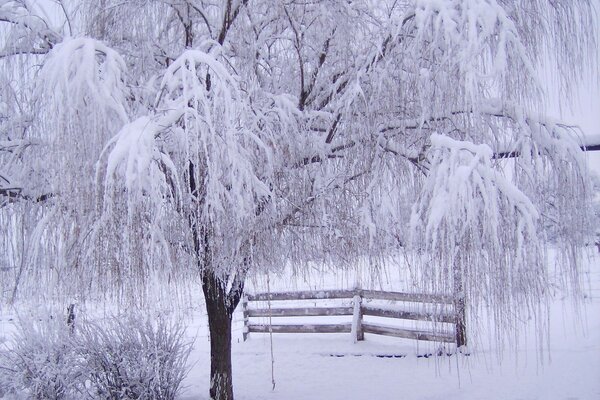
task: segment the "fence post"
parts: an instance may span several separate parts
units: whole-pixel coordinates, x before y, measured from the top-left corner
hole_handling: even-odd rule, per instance
[[[249,323],[248,302],[248,298],[246,294],[244,294],[242,300],[243,322],[243,339],[244,343],[247,339],[249,334],[249,329],[248,325]]]
[[[455,303],[456,315],[455,332],[457,349],[467,345],[466,331],[465,314],[465,302],[464,298],[458,298]]]
[[[72,303],[67,306],[67,318],[66,322],[70,332],[73,333],[75,328],[75,317],[76,319],[75,312],[75,305],[76,304]]]
[[[465,304],[465,298],[464,287],[461,274],[456,264],[453,269],[454,299],[455,323],[455,336],[457,349],[461,349],[462,347],[467,345],[466,331]]]
[[[353,315],[352,327],[351,329],[353,341],[355,343],[358,341],[364,341],[364,333],[362,325],[362,320],[363,316],[362,311],[362,299],[358,290],[357,293],[353,298],[353,306],[354,304]]]

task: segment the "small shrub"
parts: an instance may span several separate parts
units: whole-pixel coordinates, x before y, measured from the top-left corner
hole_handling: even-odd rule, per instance
[[[107,400],[174,400],[181,389],[181,384],[188,371],[186,364],[192,345],[184,341],[185,330],[182,325],[159,320],[155,324],[138,317],[121,319],[113,318],[98,323],[90,322],[79,323],[73,332],[63,321],[25,322],[21,321],[13,338],[0,349],[0,397],[7,395],[20,399],[68,400],[85,398]]]
[[[31,399],[57,400],[78,398],[80,379],[80,373],[70,340],[69,329],[60,321],[47,320],[42,322],[22,321],[17,325],[17,330],[11,341],[4,343],[0,353],[0,391]]]
[[[184,328],[178,324],[171,324],[161,320],[153,324],[149,321],[138,318],[130,318],[122,321],[114,318],[100,324],[94,323],[86,323],[79,327],[77,338],[77,353],[81,356],[82,370],[87,371],[92,397],[102,399],[131,399],[174,400],[181,389],[181,383],[187,373],[186,363],[192,344],[184,342]]]

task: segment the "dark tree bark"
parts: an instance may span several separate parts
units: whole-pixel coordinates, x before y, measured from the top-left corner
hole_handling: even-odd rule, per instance
[[[227,290],[228,276],[222,276],[215,272],[211,254],[211,229],[207,226],[201,226],[199,215],[191,214],[189,221],[194,243],[194,250],[197,257],[199,270],[202,280],[202,287],[205,300],[209,328],[211,356],[210,400],[234,400],[232,374],[231,345],[231,326],[233,313],[241,298],[243,291],[245,274],[237,274],[233,280],[231,290]],[[194,163],[189,162],[189,183],[190,193],[199,204],[203,204],[204,198],[202,175],[198,183],[195,174],[196,170]]]
[[[234,400],[233,390],[231,349],[231,331],[232,315],[242,296],[247,267],[245,259],[240,271],[233,276],[231,288],[227,291],[227,283],[230,276],[220,276],[213,267],[211,253],[211,230],[209,226],[200,226],[202,219],[193,212],[189,220],[192,231],[196,256],[198,257],[198,264],[202,279],[202,286],[205,299],[208,319],[211,349],[211,367],[210,400]],[[227,0],[224,4],[224,13],[222,26],[217,39],[218,44],[223,45],[228,31],[239,14],[243,6],[247,5],[248,0],[243,0],[234,8],[232,0]],[[190,161],[188,167],[189,189],[192,197],[201,208],[206,196],[202,173],[196,175],[196,166]],[[187,48],[192,48],[194,39],[190,16],[191,9],[188,3],[186,19],[180,16],[185,32],[185,43]],[[207,71],[205,83],[207,92],[211,90],[211,76]],[[211,25],[207,23],[209,30]]]
[[[211,361],[210,400],[234,400],[233,388],[231,351],[232,315],[240,300],[243,289],[243,284],[236,285],[234,280],[234,286],[228,293],[224,280],[211,270],[205,270],[203,274],[202,285],[205,298],[208,320],[210,337]]]
[[[232,364],[231,359],[231,325],[232,313],[230,313],[227,304],[227,293],[222,280],[215,276],[214,271],[205,271],[202,282],[203,290],[205,298],[208,320],[210,337],[211,357],[211,367],[210,398],[213,400],[233,400]]]

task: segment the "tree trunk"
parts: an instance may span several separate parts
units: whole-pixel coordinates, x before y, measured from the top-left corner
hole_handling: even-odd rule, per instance
[[[202,284],[205,297],[210,336],[211,356],[210,400],[233,400],[232,364],[231,359],[231,329],[232,313],[224,283],[211,271],[205,271]]]

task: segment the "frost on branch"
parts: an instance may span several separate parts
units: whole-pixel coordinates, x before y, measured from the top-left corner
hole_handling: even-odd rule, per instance
[[[564,124],[543,115],[539,115],[508,101],[490,99],[481,103],[478,110],[477,119],[473,118],[473,127],[469,128],[471,140],[480,141],[492,144],[495,151],[494,156],[506,170],[511,170],[512,180],[534,203],[540,214],[544,240],[559,247],[563,254],[571,254],[560,262],[567,265],[567,271],[576,272],[578,249],[587,239],[586,235],[589,231],[589,218],[590,182],[586,159],[581,147],[583,143],[583,134],[578,127]],[[570,276],[572,283],[577,283],[580,277]]]
[[[544,240],[557,248],[559,257],[555,274],[556,281],[560,283],[563,290],[572,290],[575,295],[580,294],[581,284],[581,277],[578,272],[582,245],[588,241],[591,230],[591,182],[584,153],[580,149],[582,137],[581,131],[576,127],[565,125],[546,117],[531,115],[517,109],[505,106],[506,112],[511,115],[514,122],[513,128],[516,133],[514,147],[518,156],[514,161],[514,183],[535,202],[540,214]]]
[[[240,89],[238,81],[217,58],[220,49],[212,50],[216,55],[199,51],[186,51],[167,69],[161,85],[161,95],[157,102],[157,108],[183,110],[179,123],[183,130],[178,142],[174,143],[176,155],[175,163],[181,170],[194,171],[183,180],[190,184],[192,180],[203,193],[191,193],[192,196],[203,196],[201,208],[190,211],[197,214],[208,224],[228,220],[232,224],[224,230],[238,229],[253,220],[256,214],[256,204],[258,200],[269,196],[269,188],[263,181],[270,173],[271,148],[269,144],[268,129],[261,130],[254,118],[247,94]]]
[[[164,259],[171,266],[185,264],[175,256],[179,252],[194,254],[189,241],[203,261],[227,276],[245,262],[251,236],[269,216],[273,207],[269,183],[272,172],[273,133],[259,112],[252,111],[249,93],[241,90],[237,77],[226,67],[219,47],[212,44],[212,51],[188,50],[172,63],[164,74],[154,107],[154,113],[127,124],[109,143],[100,162],[98,171],[105,193],[103,201],[105,221],[121,212],[126,214],[128,226],[124,234],[144,243],[145,250],[140,252],[134,244],[125,250],[124,264],[134,263],[142,269],[157,267],[164,272]],[[127,207],[119,211],[122,192],[128,200]]]
[[[36,131],[40,139],[49,143],[50,152],[45,157],[47,178],[51,185],[50,189],[54,194],[62,193],[69,194],[61,199],[75,198],[74,193],[87,192],[83,195],[89,196],[93,194],[93,181],[88,178],[93,175],[95,162],[106,142],[128,119],[125,107],[126,89],[124,79],[126,68],[124,61],[118,54],[103,44],[93,39],[85,38],[68,39],[56,46],[49,54],[40,72],[37,94],[41,112]]]
[[[22,156],[22,162],[30,170],[22,179],[23,184],[22,193],[24,199],[45,199],[29,205],[27,209],[33,218],[29,221],[24,221],[21,229],[23,244],[21,251],[26,255],[19,264],[18,275],[22,288],[34,288],[41,278],[56,284],[46,286],[66,296],[68,291],[57,288],[62,285],[74,288],[77,275],[89,276],[89,268],[92,264],[85,259],[85,253],[81,250],[93,224],[95,189],[93,179],[96,161],[107,141],[127,119],[125,104],[126,89],[124,80],[125,64],[118,54],[100,42],[87,38],[68,39],[55,46],[44,59],[41,68],[35,77],[35,88],[32,92],[32,120],[24,136],[28,143],[40,143]]]
[[[127,69],[125,63],[119,54],[99,41],[88,38],[72,38],[64,41],[55,47],[44,64],[42,71],[42,80],[45,84],[45,93],[52,93],[52,99],[55,104],[72,108],[81,107],[88,112],[94,111],[108,113],[113,111],[114,115],[105,115],[109,117],[116,117],[124,121],[128,119],[124,107],[126,92],[124,77]]]
[[[434,292],[453,293],[460,298],[466,299],[474,316],[481,305],[491,306],[498,330],[509,329],[516,315],[533,310],[545,293],[546,285],[546,265],[537,231],[539,215],[536,208],[526,195],[497,171],[492,163],[492,150],[486,145],[476,145],[467,141],[460,141],[434,134],[431,138],[431,147],[428,153],[429,171],[418,200],[412,209],[411,223],[412,241],[415,248],[421,253],[419,265],[423,273],[423,285]]]
[[[0,3],[0,31],[4,34],[0,41],[0,59],[15,55],[31,54],[32,55],[47,53],[61,38],[60,34],[55,31],[49,25],[43,8],[34,2],[19,0],[2,0]]]
[[[436,97],[433,112],[443,106],[477,107],[481,98],[491,93],[501,93],[504,99],[537,106],[543,90],[538,69],[540,65],[545,65],[558,72],[553,78],[558,85],[562,93],[569,94],[573,87],[572,83],[581,79],[586,69],[597,62],[594,58],[596,50],[593,16],[595,12],[593,4],[586,0],[575,2],[550,2],[542,0],[532,0],[515,5],[511,0],[416,0],[415,5],[414,31],[415,39],[410,45],[413,59],[422,58],[417,65],[425,72],[430,83],[423,88],[423,101],[429,95]],[[448,95],[457,90],[465,92],[449,101]]]
[[[518,69],[526,73],[520,74],[530,79],[509,88],[530,93],[538,88],[531,85],[534,70],[527,50],[513,21],[502,6],[495,0],[469,0],[425,1],[416,1],[415,16],[417,39],[414,43],[416,52],[421,47],[425,49],[432,65],[425,67],[429,78],[434,79],[435,85],[440,87],[440,93],[452,93],[447,85],[455,85],[457,78],[461,89],[464,88],[467,104],[476,104],[481,92],[481,85],[488,85],[493,82],[503,89],[508,84],[514,85],[514,75],[509,72]]]

